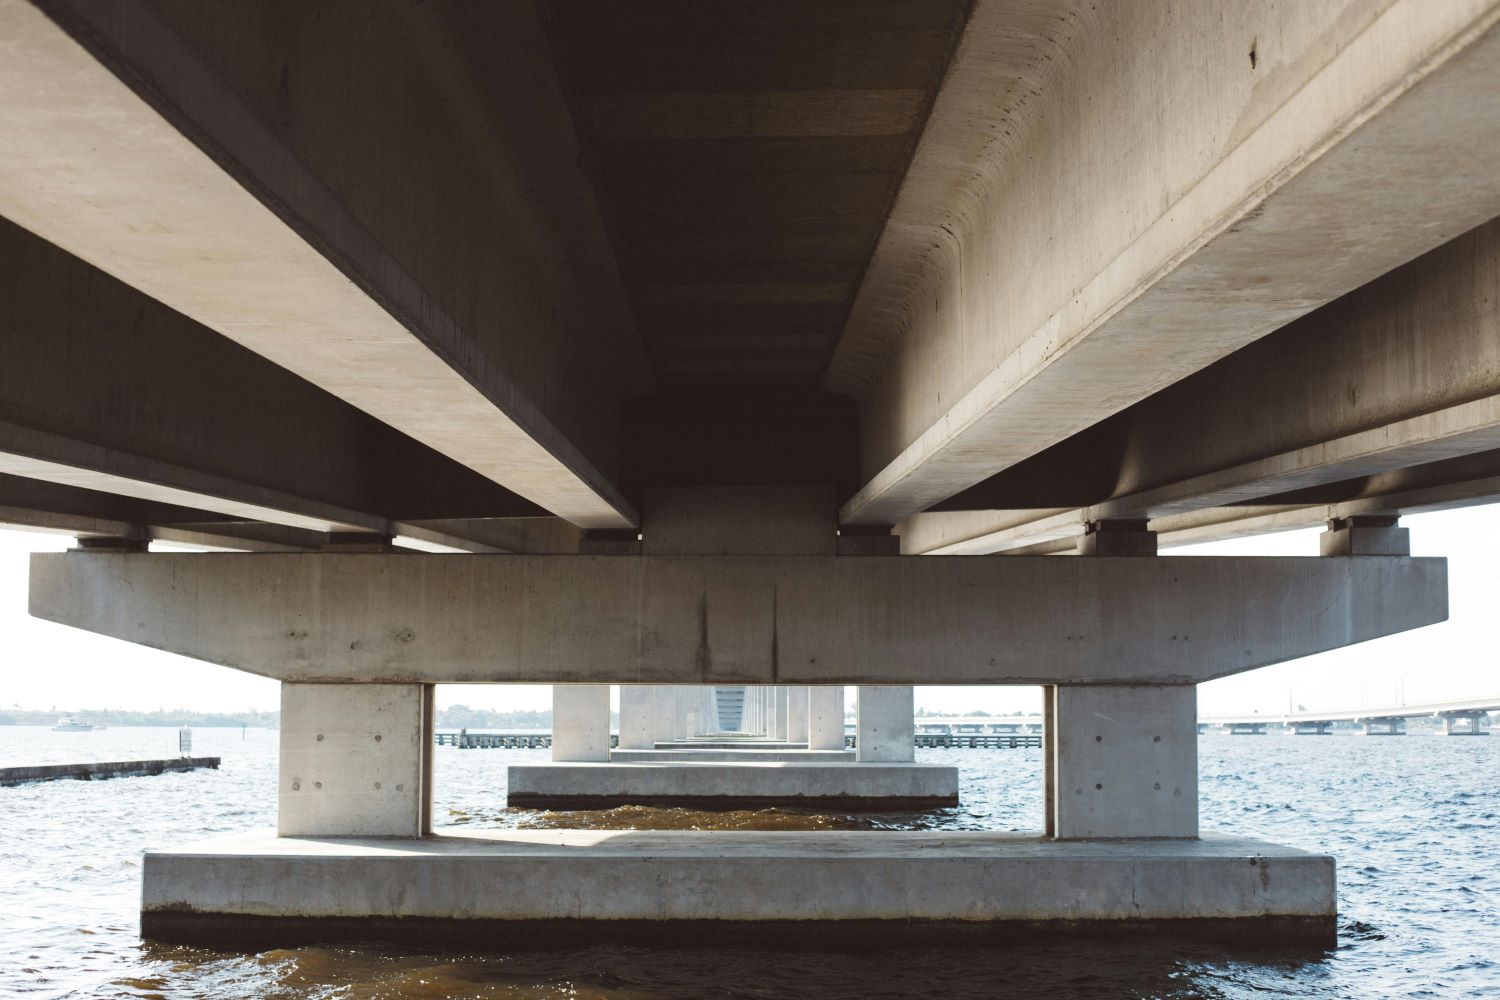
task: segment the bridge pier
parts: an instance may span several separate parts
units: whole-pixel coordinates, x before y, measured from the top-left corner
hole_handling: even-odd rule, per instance
[[[553,687],[553,739],[551,756],[554,762],[602,762],[610,760],[609,685],[584,685],[559,685]]]
[[[1363,734],[1367,736],[1402,736],[1406,734],[1404,717],[1391,716],[1360,719],[1363,726]]]
[[[1347,559],[1169,559],[1147,555],[982,559],[736,553],[737,521],[705,544],[702,521],[693,547],[729,548],[729,555],[492,556],[67,554],[33,559],[33,611],[110,634],[279,676],[287,682],[289,747],[317,746],[314,719],[343,744],[376,746],[379,773],[359,772],[336,788],[369,784],[330,815],[290,800],[279,838],[253,838],[149,855],[142,919],[146,934],[184,940],[209,930],[386,934],[395,916],[523,935],[560,919],[585,939],[626,929],[669,936],[707,920],[745,921],[748,934],[812,925],[846,933],[915,920],[994,935],[1039,921],[1111,928],[1145,920],[1328,940],[1335,920],[1332,859],[1231,837],[1199,834],[1195,685],[1204,679],[1352,642],[1440,616],[1439,564],[1397,556]],[[913,763],[914,682],[1045,684],[1045,828],[1032,834],[734,834],[693,831],[451,834],[428,840],[429,681],[554,683],[556,762],[511,775],[512,803],[581,807],[629,801],[720,806],[758,805],[780,796],[817,809],[924,808],[956,802],[956,769]],[[756,686],[807,687],[807,743],[827,744],[842,726],[837,682],[859,678],[858,763],[610,761],[607,684],[652,675],[652,742],[688,745],[708,715],[706,671],[715,682],[744,684],[765,725],[790,727],[792,699]],[[377,742],[360,720],[373,711],[399,721],[411,748],[383,729]],[[1114,530],[1103,549],[1138,553],[1139,541]],[[644,698],[622,697],[643,730]],[[1386,615],[1354,613],[1378,597]],[[469,889],[507,884],[506,895]]]
[[[1257,722],[1235,722],[1229,724],[1229,729],[1230,735],[1265,735],[1267,730],[1267,723]]]
[[[1439,713],[1443,723],[1443,735],[1448,736],[1490,736],[1489,731],[1481,727],[1488,718],[1488,711],[1455,711]]]
[[[618,747],[623,750],[646,750],[654,748],[656,740],[654,712],[655,692],[651,685],[620,685],[619,706],[619,734]]]
[[[1300,736],[1308,735],[1323,736],[1332,735],[1333,722],[1326,720],[1294,720],[1288,724],[1291,735]]]

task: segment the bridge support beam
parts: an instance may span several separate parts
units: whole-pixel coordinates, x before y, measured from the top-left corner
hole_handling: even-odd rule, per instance
[[[352,684],[286,683],[282,684],[277,833],[285,837],[418,837],[431,831],[433,724],[432,684]]]
[[[1197,837],[1198,833],[1196,690],[1194,686],[1070,686],[1049,687],[1051,732],[1045,737],[1051,741],[1050,828],[1057,839]]]

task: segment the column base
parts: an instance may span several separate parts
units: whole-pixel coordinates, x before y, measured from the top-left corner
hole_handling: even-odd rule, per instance
[[[876,947],[917,941],[995,943],[1060,934],[1178,934],[1242,944],[1276,942],[1327,948],[1336,941],[1334,859],[1247,839],[1213,836],[1192,840],[1051,842],[1032,836],[983,832],[491,831],[418,839],[297,839],[256,836],[223,839],[145,855],[141,934],[154,940],[258,949],[350,939],[504,948],[624,942],[678,946],[690,941]]]
[[[508,805],[549,809],[611,808],[620,805],[681,806],[705,809],[759,808],[785,806],[842,811],[907,811],[950,807],[958,804],[957,768],[951,766],[914,764],[789,763],[758,760],[751,762],[702,762],[512,765],[508,770]]]

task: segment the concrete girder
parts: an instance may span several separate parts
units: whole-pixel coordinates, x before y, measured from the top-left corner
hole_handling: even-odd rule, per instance
[[[162,541],[250,551],[293,551],[317,549],[325,537],[322,533],[275,524],[231,520],[209,511],[158,504],[38,480],[0,474],[0,524],[82,538],[113,537],[144,541]]]
[[[139,513],[199,522],[228,519],[264,522],[311,533],[355,529],[390,533],[391,521],[403,517],[537,515],[542,509],[6,220],[0,219],[0,273],[6,274],[8,291],[0,305],[0,473],[58,485],[51,496],[61,502],[68,487],[103,492],[155,503],[136,505]],[[190,515],[161,509],[162,504],[194,508]]]
[[[1500,213],[1500,176],[1491,167],[1500,136],[1500,95],[1493,69],[1500,57],[1500,4],[1485,0],[1439,5],[1403,0],[1386,5],[1215,6],[1174,4],[1092,5],[1057,36],[1062,57],[1026,92],[1036,98],[1002,141],[972,129],[974,119],[992,120],[996,95],[1027,105],[988,77],[1005,65],[994,56],[1017,4],[999,0],[976,7],[825,386],[862,389],[863,445],[868,483],[841,508],[843,523],[897,523],[1055,444]],[[918,276],[901,284],[878,280],[891,266]],[[1225,78],[1230,65],[1243,65],[1243,79]]]
[[[243,32],[243,45],[212,66],[182,35],[196,28],[209,49],[235,18],[325,17],[304,8],[157,6],[3,0],[0,17],[0,127],[8,137],[0,161],[0,212],[84,260],[540,506],[586,527],[626,527],[636,522],[633,509],[558,424],[564,400],[572,401],[570,428],[599,424],[597,400],[646,385],[638,349],[617,286],[530,6],[495,5],[486,9],[516,40],[505,70],[525,93],[533,133],[523,137],[470,123],[442,132],[474,99],[453,74],[425,76],[407,60],[360,58],[354,34],[325,49],[304,45],[283,51],[282,86],[291,70],[315,79],[319,69],[296,61],[316,53],[317,67],[346,59],[389,84],[408,73],[419,77],[390,96],[423,129],[384,130],[381,156],[365,158],[351,141],[336,179],[313,173],[313,152],[265,121],[264,110],[226,81],[243,57],[275,31]],[[370,175],[349,175],[373,163],[410,165],[414,158],[435,170],[512,169],[521,177],[487,176],[468,188],[439,176],[400,176],[401,197],[390,197],[389,183],[368,198]],[[443,13],[414,11],[410,25],[363,17],[352,27],[442,48]],[[360,135],[356,118],[380,102],[334,103],[319,106],[318,134]],[[600,379],[583,379],[581,371],[528,370],[524,359],[534,347],[537,360],[571,356]],[[432,157],[426,143],[480,141],[485,149]],[[495,196],[463,207],[428,204],[465,189]],[[478,340],[478,328],[515,333],[514,341]],[[454,252],[472,264],[469,270],[441,270]],[[512,246],[469,246],[473,239],[516,240]],[[421,134],[421,155],[399,140]],[[276,73],[247,74],[275,88]],[[481,277],[471,267],[481,259],[495,266]],[[548,198],[526,178],[541,175]],[[444,222],[460,228],[434,237]]]
[[[1194,683],[1445,620],[1446,561],[1395,557],[1313,558],[918,559],[907,557],[765,557],[301,555],[132,555],[75,553],[32,556],[29,607],[34,616],[284,680],[581,683],[915,684]]]
[[[1472,230],[1044,453],[1050,467],[1097,469],[1096,500],[1078,508],[978,511],[1047,487],[1027,481],[1016,468],[951,499],[944,507],[977,506],[973,512],[954,509],[918,514],[899,527],[908,554],[999,552],[1077,535],[1089,521],[1149,518],[1156,530],[1167,531],[1174,519],[1209,508],[1310,506],[1315,503],[1345,503],[1500,476],[1500,250],[1500,220]]]

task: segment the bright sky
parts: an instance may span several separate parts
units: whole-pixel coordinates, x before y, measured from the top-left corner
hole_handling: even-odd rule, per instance
[[[1413,554],[1449,557],[1450,621],[1439,625],[1211,682],[1200,687],[1200,710],[1206,714],[1285,711],[1290,703],[1313,709],[1351,708],[1500,694],[1500,671],[1496,667],[1496,609],[1500,609],[1500,506],[1408,516],[1401,522],[1411,529]],[[26,612],[27,554],[32,551],[63,551],[72,541],[63,536],[0,529],[0,634],[7,636],[1,706],[63,712],[110,707],[126,709],[185,708],[204,711],[276,710],[279,702],[277,682],[29,618]],[[976,688],[929,686],[917,688],[916,705],[943,712],[1040,710],[1040,695],[1036,688]],[[440,686],[439,706],[459,703],[492,710],[550,708],[550,689],[539,685]],[[1317,529],[1168,550],[1166,555],[1317,555]]]

